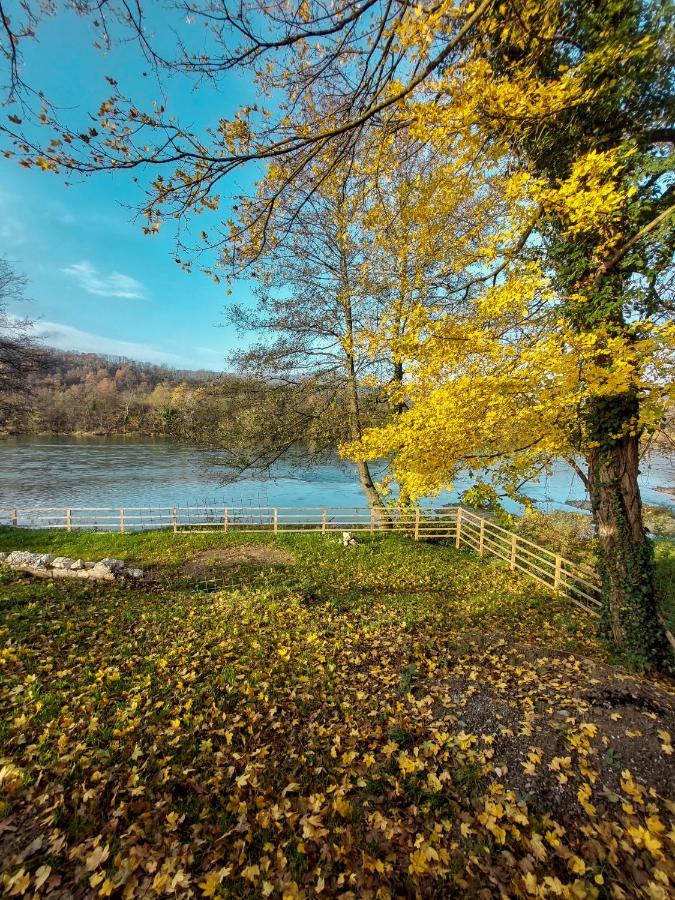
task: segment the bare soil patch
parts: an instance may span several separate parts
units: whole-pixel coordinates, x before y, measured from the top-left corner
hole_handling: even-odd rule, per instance
[[[530,811],[545,810],[567,829],[575,829],[585,812],[594,818],[598,808],[610,818],[618,811],[632,815],[659,799],[672,809],[675,765],[671,741],[675,731],[675,688],[668,679],[649,681],[624,670],[594,660],[552,650],[544,655],[536,648],[502,639],[494,642],[494,649],[484,649],[485,640],[470,641],[470,651],[459,660],[447,679],[414,684],[414,695],[434,697],[433,718],[477,737],[489,746],[489,752],[471,754],[472,763],[478,762],[483,788],[495,779],[528,803]]]
[[[247,545],[238,547],[216,548],[203,551],[188,561],[182,569],[182,573],[187,575],[202,576],[214,571],[246,565],[252,565],[262,567],[270,567],[293,564],[294,559],[291,554],[278,548],[262,545]]]

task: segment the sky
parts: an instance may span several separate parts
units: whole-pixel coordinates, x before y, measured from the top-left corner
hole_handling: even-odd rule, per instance
[[[10,306],[11,313],[36,319],[35,333],[49,345],[63,349],[118,355],[179,368],[223,370],[228,352],[246,340],[223,323],[223,309],[232,299],[250,303],[251,286],[243,281],[233,286],[233,297],[197,269],[190,275],[175,264],[175,239],[170,225],[154,236],[145,235],[134,211],[143,198],[143,174],[137,184],[129,173],[102,173],[84,178],[61,175],[20,167],[16,160],[0,157],[0,255],[29,280],[26,294],[30,301]],[[162,102],[186,124],[200,128],[230,114],[252,96],[252,88],[238,76],[228,76],[218,90],[201,85],[197,90],[183,79],[170,79],[161,86],[142,74],[146,67],[131,46],[116,46],[108,55],[94,49],[91,25],[73,13],[64,11],[40,24],[36,40],[25,44],[23,75],[67,111],[70,120],[86,122],[87,110],[95,110],[110,92],[104,76],[112,74],[134,99]],[[233,194],[251,186],[256,173],[248,172],[229,185]],[[227,218],[227,205],[220,208],[223,218]]]

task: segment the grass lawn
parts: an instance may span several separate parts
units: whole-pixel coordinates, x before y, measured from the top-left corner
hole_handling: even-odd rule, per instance
[[[0,529],[0,549],[37,549],[91,559],[114,555],[152,570],[156,581],[140,587],[31,579],[0,568],[0,885],[9,896],[415,897],[672,897],[674,832],[671,828],[675,693],[672,684],[632,674],[606,660],[586,614],[500,565],[439,544],[416,544],[402,536],[372,537],[349,549],[322,535],[141,534],[133,535],[42,533]],[[194,584],[217,569],[226,588],[199,591]]]
[[[655,547],[656,579],[656,586],[665,620],[668,622],[671,631],[675,632],[675,540],[671,539],[656,542]]]

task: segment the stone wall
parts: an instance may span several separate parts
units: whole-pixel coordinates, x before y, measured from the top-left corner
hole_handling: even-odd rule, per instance
[[[27,572],[40,577],[63,578],[77,578],[110,581],[121,579],[141,580],[145,576],[142,569],[126,567],[123,560],[107,558],[94,562],[54,555],[48,553],[42,554],[16,550],[9,553],[0,553],[0,565],[5,565],[15,570]]]

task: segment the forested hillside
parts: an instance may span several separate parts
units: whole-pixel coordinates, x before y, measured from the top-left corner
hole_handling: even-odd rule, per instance
[[[166,433],[173,425],[196,391],[214,377],[213,373],[176,370],[117,357],[108,357],[90,353],[66,352],[48,349],[44,353],[39,367],[27,376],[27,397],[16,398],[2,424],[4,431],[11,433],[85,433],[102,434],[125,433]]]
[[[34,371],[26,375],[26,390],[6,398],[0,423],[0,434],[123,434],[160,435],[221,448],[224,462],[234,469],[267,468],[288,451],[301,451],[307,460],[334,454],[338,445],[350,435],[346,414],[347,400],[344,380],[333,372],[282,378],[250,372],[243,374],[224,374],[205,371],[182,371],[122,358],[45,349]],[[385,406],[376,395],[366,391],[362,399],[364,421],[369,424],[379,421]]]

